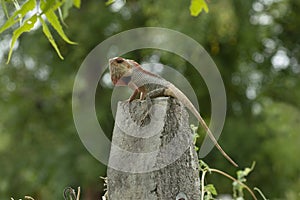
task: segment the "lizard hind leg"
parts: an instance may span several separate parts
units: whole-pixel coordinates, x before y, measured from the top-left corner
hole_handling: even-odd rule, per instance
[[[160,88],[158,88],[148,92],[145,96],[147,99],[147,97],[152,98],[154,98],[164,96],[168,96],[170,95],[166,94],[167,89],[162,87]]]
[[[158,88],[149,92],[145,95],[145,100],[146,98],[148,113],[151,109],[152,105],[151,99],[154,98],[162,96],[166,96],[165,93],[165,88]]]

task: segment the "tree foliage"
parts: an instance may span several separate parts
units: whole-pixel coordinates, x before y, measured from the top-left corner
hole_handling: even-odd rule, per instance
[[[2,7],[5,12],[7,19],[6,21],[0,29],[0,34],[6,30],[10,28],[19,22],[19,27],[15,29],[13,33],[12,40],[8,57],[7,63],[10,61],[14,45],[17,40],[22,34],[26,32],[30,32],[36,25],[37,27],[39,22],[42,26],[43,32],[57,53],[60,58],[63,59],[59,49],[55,41],[52,36],[47,24],[44,19],[45,18],[49,23],[57,32],[64,41],[70,44],[77,44],[71,41],[65,34],[59,18],[60,18],[63,23],[63,16],[66,17],[69,9],[73,4],[76,8],[80,8],[80,0],[65,0],[61,1],[57,0],[40,0],[38,5],[36,0],[29,0],[24,2],[22,6],[20,6],[17,0],[9,2],[7,3],[13,3],[16,5],[16,9],[11,16],[8,15],[7,6],[6,7],[7,2],[5,0],[1,0]],[[57,16],[56,11],[59,11],[59,17]],[[65,12],[62,15],[62,10]]]
[[[1,0],[1,4],[6,16],[8,19],[0,29],[0,34],[4,31],[10,28],[18,22],[20,23],[19,27],[13,32],[12,40],[8,57],[7,64],[10,61],[13,50],[15,43],[22,34],[26,32],[30,32],[39,22],[42,26],[42,29],[44,34],[48,40],[55,50],[58,56],[62,59],[64,59],[60,52],[60,51],[45,20],[46,19],[64,41],[70,44],[77,44],[68,38],[64,32],[62,25],[64,22],[64,18],[68,16],[69,10],[72,6],[79,8],[81,4],[81,0],[41,0],[38,7],[36,0],[26,0],[20,8],[19,4],[17,0],[13,0],[10,2],[15,4],[16,9],[10,17],[9,16],[6,4],[6,0]],[[205,0],[191,0],[190,10],[191,16],[198,16],[202,10],[208,13],[208,7]],[[107,5],[113,4],[116,0],[110,0],[106,2],[106,6]],[[37,11],[32,11],[35,9]],[[55,12],[58,11],[58,14]]]

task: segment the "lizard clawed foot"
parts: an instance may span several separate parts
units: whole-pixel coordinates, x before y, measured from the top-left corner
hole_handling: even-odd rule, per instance
[[[153,106],[152,102],[152,98],[158,97],[160,96],[164,96],[163,93],[164,95],[165,88],[160,88],[156,89],[146,94],[145,97],[146,102],[147,110],[142,120],[143,123],[145,121],[147,117],[150,117],[150,119],[154,117],[154,115],[150,114],[155,112],[152,112]]]
[[[148,118],[152,119],[151,118],[152,102],[150,96],[147,95],[145,99],[146,100],[146,104],[147,108],[146,106],[146,111],[144,115],[141,120],[142,124],[143,122],[144,124],[147,119]]]

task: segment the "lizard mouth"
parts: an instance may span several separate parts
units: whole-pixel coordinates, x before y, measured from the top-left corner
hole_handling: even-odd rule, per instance
[[[111,79],[114,85],[116,85],[118,81],[121,77],[120,73],[118,72],[117,67],[113,65],[113,63],[110,64],[110,69]]]

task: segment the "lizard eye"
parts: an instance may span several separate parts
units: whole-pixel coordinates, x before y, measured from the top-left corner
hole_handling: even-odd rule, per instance
[[[116,62],[120,64],[121,63],[125,60],[122,58],[118,58],[117,57]]]

